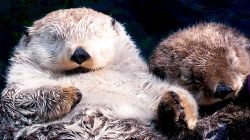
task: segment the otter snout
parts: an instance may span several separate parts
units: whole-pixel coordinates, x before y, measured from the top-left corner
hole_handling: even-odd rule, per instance
[[[83,49],[79,47],[75,49],[75,51],[71,57],[71,60],[77,63],[77,64],[81,64],[85,61],[90,58],[90,55]]]
[[[217,98],[223,99],[229,94],[233,92],[233,90],[231,86],[223,84],[218,84],[216,88],[216,90],[214,94],[214,97]]]

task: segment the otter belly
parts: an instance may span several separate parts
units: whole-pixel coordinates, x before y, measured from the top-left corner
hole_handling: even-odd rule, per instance
[[[143,86],[143,79],[135,76],[132,78],[128,75],[121,74],[116,72],[110,73],[103,73],[99,74],[93,73],[78,75],[73,78],[70,78],[67,83],[70,81],[72,85],[80,90],[82,94],[82,99],[80,103],[74,108],[72,112],[77,112],[88,107],[108,108],[110,110],[111,114],[121,118],[133,118],[138,119],[144,122],[147,122],[153,118],[154,114],[152,108],[154,101],[150,96],[146,94],[146,91]]]

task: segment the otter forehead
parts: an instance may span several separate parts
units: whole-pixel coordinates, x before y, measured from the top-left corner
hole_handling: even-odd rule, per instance
[[[221,24],[209,23],[207,24],[199,24],[190,28],[178,31],[178,32],[172,35],[167,39],[162,42],[160,46],[164,46],[166,45],[171,48],[178,51],[183,57],[187,59],[188,63],[196,63],[203,67],[207,64],[218,64],[236,67],[241,64],[239,59],[246,58],[245,49],[245,44],[249,44],[247,39],[243,38],[233,29],[225,26]]]
[[[34,22],[33,26],[29,28],[29,33],[31,36],[34,35],[46,32],[48,33],[60,35],[65,36],[71,36],[69,37],[80,35],[86,38],[87,37],[91,37],[91,35],[100,36],[106,34],[107,36],[112,35],[110,31],[113,31],[112,24],[111,25],[112,18],[99,12],[93,11],[92,9],[82,8],[79,8],[75,9],[59,10],[50,13],[41,19]]]
[[[233,28],[228,27],[222,24],[212,23],[205,23],[203,24],[199,24],[195,26],[189,27],[191,28],[181,30],[179,31],[171,37],[170,36],[170,40],[171,38],[178,42],[187,43],[183,45],[187,45],[188,42],[191,45],[196,43],[201,45],[199,47],[203,44],[206,49],[215,49],[217,48],[222,49],[226,49],[238,47],[246,47],[243,45],[249,44],[249,42],[243,35],[238,32]]]
[[[71,70],[79,67],[94,70],[102,68],[112,63],[117,54],[117,47],[123,47],[128,41],[130,44],[130,39],[122,25],[110,17],[101,13],[85,8],[78,8],[74,9],[68,9],[55,11],[36,21],[34,23],[28,30],[28,34],[23,37],[27,40],[21,44],[28,47],[22,47],[22,49],[16,50],[28,57],[43,69],[49,70],[54,72]],[[117,45],[118,41],[120,45]]]

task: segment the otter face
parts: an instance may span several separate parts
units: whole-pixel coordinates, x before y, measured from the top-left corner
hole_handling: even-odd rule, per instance
[[[28,37],[30,38],[25,51],[29,53],[29,58],[42,67],[51,70],[56,71],[60,71],[71,70],[77,68],[83,68],[93,70],[101,68],[105,66],[112,61],[115,52],[116,46],[116,41],[118,37],[119,31],[124,31],[117,29],[121,27],[121,25],[110,17],[92,10],[84,8],[75,9],[61,10],[53,12],[49,14],[43,18],[35,22],[33,26],[29,28],[28,33]]]
[[[193,92],[198,101],[200,105],[207,105],[211,104],[230,98],[234,98],[238,93],[242,87],[244,81],[249,73],[249,63],[246,62],[247,57],[241,57],[237,56],[235,50],[227,50],[224,48],[215,48],[214,50],[210,49],[209,52],[213,54],[200,54],[194,58],[188,57],[184,61],[187,65],[184,67],[180,67],[180,78],[177,82],[183,85],[189,90]],[[243,55],[245,54],[240,54]]]
[[[232,29],[221,24],[208,23],[206,24],[200,24],[178,32],[163,40],[155,50],[150,59],[149,67],[152,72],[162,78],[183,86],[187,89],[192,92],[194,96],[200,105],[208,105],[230,98],[235,98],[242,87],[244,81],[250,72],[249,49],[250,44],[249,40],[239,33]]]

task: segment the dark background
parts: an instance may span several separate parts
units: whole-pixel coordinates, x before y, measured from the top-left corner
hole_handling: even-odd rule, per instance
[[[181,28],[183,28],[202,21],[211,21],[223,23],[237,28],[248,37],[250,37],[250,1],[246,0],[0,0],[0,92],[4,85],[4,79],[6,68],[8,64],[8,59],[13,48],[18,42],[24,30],[24,27],[31,26],[32,22],[44,16],[48,13],[55,10],[60,9],[80,7],[89,7],[113,17],[118,21],[124,24],[128,32],[142,51],[142,56],[147,58],[156,44],[163,38]]]

